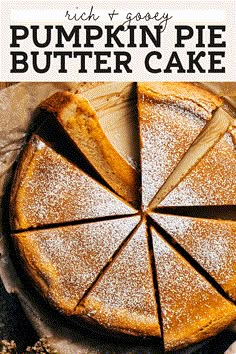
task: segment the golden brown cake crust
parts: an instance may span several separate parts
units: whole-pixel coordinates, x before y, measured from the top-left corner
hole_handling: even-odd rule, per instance
[[[121,156],[114,148],[107,138],[98,120],[96,113],[87,100],[80,95],[76,95],[68,92],[58,92],[40,104],[40,108],[53,114],[86,158],[113,190],[126,200],[132,202],[136,205],[139,199],[139,186],[140,180],[139,173],[125,160]]]
[[[68,105],[68,104],[72,102],[73,100],[73,96],[69,91],[65,91],[63,92],[58,92],[54,94],[50,97],[48,98],[40,104],[40,108],[49,111],[47,112],[56,113],[58,116]]]
[[[197,86],[191,83],[181,82],[142,82],[138,84],[138,90],[140,95],[142,95],[148,99],[152,99],[161,102],[165,102],[173,104],[180,104],[180,106],[185,106],[185,109],[192,111],[196,114],[203,115],[204,113],[204,119],[209,119],[209,114],[215,109],[223,104],[222,99],[214,94],[203,88]]]
[[[22,181],[24,180],[27,175],[28,171],[28,166],[30,165],[33,158],[37,153],[38,149],[36,144],[31,144],[29,143],[21,153],[21,157],[14,175],[14,179],[12,185],[10,199],[10,222],[12,230],[15,230],[19,228],[27,228],[28,224],[24,222],[24,218],[18,210],[17,203],[18,205],[18,199],[20,198],[19,193],[21,194],[20,190]]]

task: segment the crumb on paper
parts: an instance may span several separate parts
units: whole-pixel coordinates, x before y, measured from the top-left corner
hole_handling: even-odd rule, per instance
[[[32,346],[28,346],[25,351],[25,353],[32,353],[30,354],[37,353],[50,353],[57,354],[58,352],[50,347],[48,343],[47,344],[47,339],[43,338],[38,341]],[[0,340],[0,352],[1,354],[5,353],[10,354],[20,354],[17,349],[16,343],[12,340],[11,341],[5,340]]]

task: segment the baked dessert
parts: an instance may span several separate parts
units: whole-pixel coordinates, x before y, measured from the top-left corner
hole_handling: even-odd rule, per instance
[[[152,199],[174,169],[204,127],[206,122],[211,119],[213,111],[222,104],[222,100],[218,97],[201,88],[189,83],[154,82],[152,83],[143,82],[138,84],[138,100],[139,122],[141,148],[140,152],[141,156],[142,182],[142,202],[144,209],[148,206]]]
[[[104,327],[108,328],[121,332],[132,333],[136,335],[151,336],[161,336],[153,278],[146,226],[144,221],[133,233],[128,241],[123,247],[112,263],[101,276],[94,287],[78,306],[78,311],[81,315],[88,316]]]
[[[123,200],[57,153],[51,148],[38,136],[34,135],[29,142],[23,154],[14,179],[11,196],[11,226],[13,230],[26,229],[46,225],[56,224],[87,219],[119,215],[134,214],[136,211]]]
[[[235,181],[236,171],[236,153],[235,144],[231,132],[229,131],[211,148],[195,167],[191,169],[187,175],[183,179],[160,203],[161,206],[178,206],[201,205],[236,205],[236,185]]]
[[[26,270],[40,290],[44,297],[48,299],[58,310],[68,315],[75,315],[77,304],[102,270],[111,260],[114,254],[120,246],[126,239],[138,223],[140,219],[139,215],[125,218],[94,222],[50,229],[36,230],[13,234],[14,241],[21,259]]]
[[[235,320],[236,316],[236,306],[230,302],[219,294],[207,280],[198,273],[173,247],[168,244],[154,228],[151,229],[158,284],[162,316],[163,332],[165,348],[167,350],[184,346],[204,339],[217,333],[219,329],[226,327],[229,322]]]
[[[208,266],[201,265],[200,250],[197,255],[183,244],[181,250],[173,235],[168,237],[162,219],[154,221],[158,214],[153,214],[150,203],[182,161],[187,154],[191,154],[191,148],[201,146],[202,136],[206,139],[211,138],[209,129],[216,116],[221,120],[221,114],[216,115],[212,112],[224,110],[222,99],[204,89],[193,84],[181,83],[139,83],[138,88],[138,100],[141,146],[141,172],[135,172],[135,179],[128,174],[128,184],[132,197],[125,198],[124,186],[126,172],[117,156],[109,146],[94,112],[83,97],[66,93],[56,94],[41,104],[42,111],[58,120],[67,133],[66,138],[74,141],[75,152],[82,152],[104,179],[104,170],[108,169],[101,159],[112,162],[109,167],[115,187],[107,180],[108,188],[98,183],[93,174],[88,175],[59,154],[39,137],[34,136],[29,143],[18,167],[12,191],[11,204],[12,233],[19,257],[26,271],[47,300],[66,315],[81,317],[94,324],[98,329],[105,328],[111,333],[122,333],[142,337],[163,338],[167,350],[186,346],[216,334],[236,319],[236,306],[232,301],[236,285],[232,274],[232,283],[224,283],[217,272],[210,274],[210,265],[207,254],[204,259]],[[186,177],[214,151],[215,172],[220,171],[225,152],[233,146],[228,132],[222,137],[217,129],[214,144],[191,170],[186,172]],[[137,182],[142,175],[142,204],[135,210],[123,200],[127,199],[136,205],[140,195]],[[233,177],[236,172],[234,168],[229,174],[229,183],[225,183],[226,195],[232,195]],[[217,220],[208,221],[208,227],[212,230]],[[226,117],[224,129],[233,123]],[[95,167],[97,153],[101,172]],[[212,239],[216,242],[218,235],[209,231]],[[82,150],[79,143],[85,144],[86,149]],[[229,253],[234,244],[229,243]],[[82,136],[78,139],[78,127]],[[235,156],[231,148],[230,156]],[[118,184],[124,193],[119,192]]]
[[[40,108],[53,115],[61,125],[66,132],[86,158],[108,184],[115,192],[126,200],[135,204],[139,198],[139,183],[140,185],[139,175],[134,167],[121,157],[109,141],[104,133],[97,117],[96,113],[89,103],[84,97],[67,92],[57,92],[52,96],[41,104]]]
[[[169,215],[157,213],[152,213],[151,217],[173,238],[173,242],[176,242],[190,254],[212,278],[214,278],[216,281],[233,300],[236,301],[236,290],[235,286],[236,282],[236,221],[218,220],[207,219],[192,217],[173,215]]]

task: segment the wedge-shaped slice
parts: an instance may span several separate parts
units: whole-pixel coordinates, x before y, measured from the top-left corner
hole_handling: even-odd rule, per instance
[[[47,225],[57,223],[116,215],[131,214],[135,213],[134,209],[127,205],[123,200],[72,164],[49,147],[37,136],[33,136],[26,149],[23,155],[14,180],[11,197],[11,223],[12,229],[25,229],[42,225]]]
[[[217,282],[232,299],[236,301],[236,222],[232,221],[204,219],[191,217],[185,217],[174,215],[168,215],[153,213],[151,215],[154,220],[201,265]]]
[[[186,176],[163,200],[160,204],[162,206],[178,206],[201,205],[236,205],[236,149],[231,134],[226,133],[213,148],[211,148],[199,162]]]
[[[150,257],[149,253],[146,226],[145,224],[141,224],[124,247],[110,265],[105,272],[78,307],[78,312],[93,319],[106,328],[136,335],[149,336],[160,336],[160,328],[158,318]]]
[[[58,121],[90,163],[111,187],[118,194],[128,201],[136,202],[139,198],[139,188],[140,180],[139,175],[135,169],[124,159],[120,155],[109,141],[106,136],[101,126],[94,110],[90,105],[88,101],[80,95],[76,95],[68,92],[58,92],[49,98],[40,105],[41,108],[54,115]]]
[[[142,192],[142,202],[145,209],[163,184],[204,127],[206,121],[211,119],[212,113],[214,109],[221,105],[221,99],[205,90],[190,83],[146,83],[138,83],[138,104],[140,131],[141,149]]]
[[[19,254],[26,270],[40,290],[44,297],[48,300],[58,309],[69,315],[74,314],[74,310],[78,302],[112,256],[117,249],[137,224],[141,218],[137,216],[115,219],[108,221],[103,221],[43,230],[36,230],[14,234],[13,237]]]
[[[167,350],[178,348],[197,342],[214,335],[223,329],[236,319],[236,306],[234,305],[219,294],[206,279],[202,276],[178,253],[152,228],[151,230],[152,234],[158,284],[163,325],[164,343]]]

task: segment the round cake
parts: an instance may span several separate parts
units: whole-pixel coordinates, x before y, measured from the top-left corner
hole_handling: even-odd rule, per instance
[[[82,94],[67,92],[57,92],[40,104],[41,127],[29,139],[21,154],[11,189],[10,212],[11,229],[17,255],[24,269],[37,289],[51,305],[66,316],[82,318],[97,328],[102,328],[112,334],[124,334],[141,338],[160,338],[166,351],[181,348],[215,335],[236,320],[236,221],[227,220],[227,208],[236,205],[236,170],[235,125],[232,110],[223,98],[196,84],[188,83],[154,83],[145,82],[136,84],[132,101],[127,100],[126,104],[133,105],[131,120],[137,135],[136,163],[116,150],[103,127],[97,112]],[[107,105],[112,111],[118,102],[109,105],[109,92],[107,92]],[[126,91],[117,100],[123,105]]]

